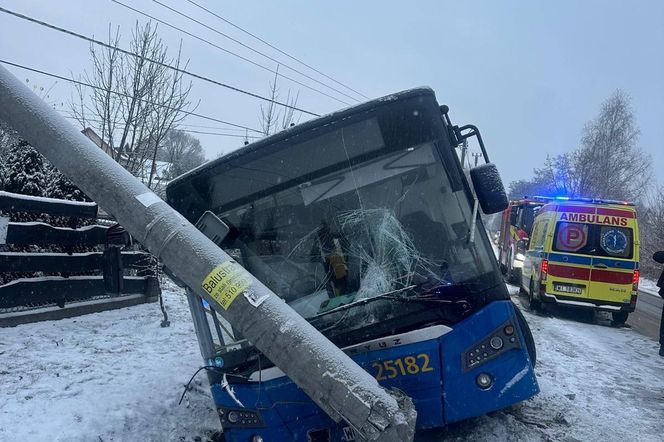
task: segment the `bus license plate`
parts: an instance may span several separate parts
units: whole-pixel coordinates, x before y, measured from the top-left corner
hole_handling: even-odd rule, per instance
[[[575,294],[582,294],[582,288],[577,286],[566,285],[558,284],[554,284],[554,290],[558,291],[559,292]]]

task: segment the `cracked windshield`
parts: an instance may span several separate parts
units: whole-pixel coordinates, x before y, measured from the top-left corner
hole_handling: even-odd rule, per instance
[[[0,0],[0,442],[294,442],[589,442],[664,442],[664,56],[664,3],[660,0],[459,1],[441,0],[363,2],[151,0]]]

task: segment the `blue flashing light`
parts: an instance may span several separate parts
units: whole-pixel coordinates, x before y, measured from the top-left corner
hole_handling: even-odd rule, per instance
[[[543,201],[552,201],[556,200],[561,201],[567,201],[583,203],[596,204],[613,204],[630,206],[634,206],[634,203],[626,201],[622,201],[606,199],[590,198],[580,197],[558,196],[553,197],[539,196],[533,196],[532,199]]]

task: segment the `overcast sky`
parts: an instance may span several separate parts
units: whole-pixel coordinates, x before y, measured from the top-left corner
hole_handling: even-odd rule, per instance
[[[449,104],[453,121],[458,124],[475,123],[482,131],[491,159],[497,164],[506,184],[515,179],[531,177],[532,168],[540,165],[547,154],[554,155],[576,148],[584,123],[596,115],[602,102],[619,87],[632,97],[637,122],[641,130],[640,146],[652,157],[658,181],[664,184],[664,1],[426,1],[409,3],[389,1],[228,1],[194,0],[339,81],[372,98],[424,84],[435,89],[439,102]],[[91,67],[87,43],[0,12],[0,58],[69,77]],[[134,22],[147,19],[109,0],[0,0],[0,6],[84,34],[104,38],[109,22],[120,27],[125,48]],[[160,35],[173,50],[182,38],[184,57],[189,58],[189,70],[265,96],[273,74],[160,24]],[[193,98],[200,101],[198,113],[258,129],[259,100],[193,79]],[[119,0],[168,22],[274,70],[276,64],[148,0]],[[343,88],[287,58],[183,0],[159,0],[338,89]],[[289,89],[300,94],[299,106],[317,113],[331,112],[346,105],[283,78],[279,83],[283,94]],[[199,134],[209,159],[242,145],[241,138]],[[49,88],[55,80],[12,67],[11,72],[33,84]],[[69,102],[73,88],[60,80],[49,94],[53,103]],[[193,126],[223,127],[216,123],[189,116],[185,122],[190,130],[231,133],[237,132]],[[348,102],[350,100],[283,67],[279,71]]]

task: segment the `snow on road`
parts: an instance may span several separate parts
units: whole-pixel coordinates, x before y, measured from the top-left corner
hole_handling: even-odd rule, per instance
[[[614,328],[589,321],[587,316],[573,311],[557,311],[552,315],[535,315],[522,308],[533,333],[537,346],[538,359],[536,371],[541,393],[530,400],[508,409],[452,426],[447,430],[427,435],[422,441],[432,442],[440,440],[461,442],[472,441],[626,441],[652,442],[664,440],[664,358],[657,356],[658,344],[628,328]],[[517,305],[521,306],[516,287],[508,286]]]
[[[545,428],[537,427],[544,440],[595,441],[623,441],[627,440],[660,441],[664,436],[664,358],[658,357],[658,344],[628,328],[613,328],[606,325],[584,322],[584,316],[578,312],[557,311],[554,315],[539,316],[526,312],[526,317],[533,330],[539,357],[536,371],[542,392],[538,397],[523,406],[517,413],[527,419],[547,424]]]
[[[172,322],[171,328],[159,328],[161,316],[155,303],[71,319],[0,329],[0,441],[187,441],[199,437],[205,440],[219,425],[209,396],[204,374],[198,375],[199,383],[181,406],[177,405],[182,386],[201,362],[185,299],[175,287],[164,291]],[[537,397],[508,409],[417,436],[419,441],[623,441],[636,440],[640,442],[659,441],[664,433],[664,359],[657,356],[657,344],[629,329],[619,329],[587,322],[568,313],[540,316],[525,312],[538,346],[538,364],[536,370],[542,392]]]

